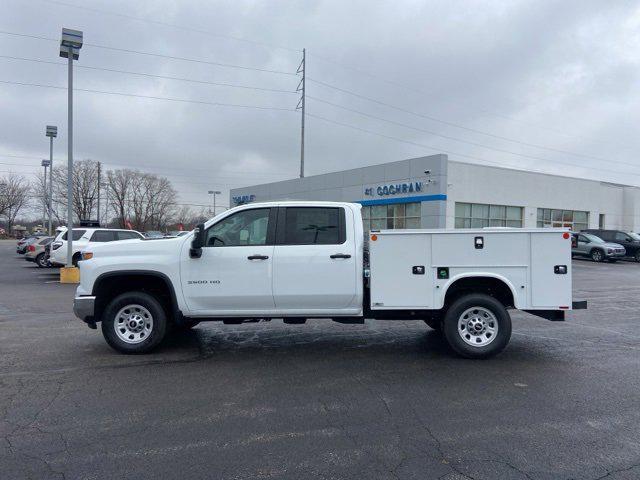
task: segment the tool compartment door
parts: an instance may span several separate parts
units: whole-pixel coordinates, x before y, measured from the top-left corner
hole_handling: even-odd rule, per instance
[[[552,232],[534,232],[530,233],[531,255],[531,303],[533,308],[548,309],[556,309],[560,307],[571,308],[572,299],[571,239],[562,236],[567,232],[556,231]],[[559,273],[563,270],[556,268],[566,266],[566,273]]]
[[[370,241],[370,258],[371,280],[370,285],[371,309],[428,309],[433,307],[433,272],[431,266],[431,234],[377,233],[375,241]]]

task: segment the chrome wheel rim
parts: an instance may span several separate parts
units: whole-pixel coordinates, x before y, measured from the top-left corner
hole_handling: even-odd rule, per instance
[[[128,344],[137,344],[147,339],[150,335],[153,329],[153,318],[150,312],[144,307],[138,304],[131,304],[120,309],[115,318],[114,325],[115,332],[119,339]]]
[[[486,308],[475,306],[464,311],[460,316],[458,322],[458,333],[464,342],[475,347],[483,347],[488,345],[494,341],[497,336],[498,330],[498,322],[494,313]]]
[[[599,261],[602,259],[602,255],[599,250],[598,252],[597,250],[593,252],[592,257],[595,261]]]

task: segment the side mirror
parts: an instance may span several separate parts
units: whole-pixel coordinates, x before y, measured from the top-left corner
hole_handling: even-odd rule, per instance
[[[202,247],[204,246],[205,226],[204,224],[198,224],[194,231],[194,236],[191,244],[190,253],[190,258],[200,258],[202,254]]]

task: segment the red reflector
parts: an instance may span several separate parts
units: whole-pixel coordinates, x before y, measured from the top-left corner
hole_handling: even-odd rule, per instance
[[[569,239],[570,238],[570,234],[568,232],[564,232],[563,234],[563,238],[565,239]]]
[[[569,308],[569,306],[560,306],[559,309],[566,310],[570,309]]]

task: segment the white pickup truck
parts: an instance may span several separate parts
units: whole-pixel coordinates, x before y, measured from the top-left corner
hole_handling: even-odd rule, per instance
[[[285,323],[303,323],[309,318],[329,319],[341,323],[363,323],[366,319],[421,320],[442,333],[452,348],[460,355],[472,358],[490,357],[504,349],[511,336],[511,320],[507,309],[516,308],[550,320],[563,320],[565,311],[586,306],[586,302],[572,302],[571,239],[566,229],[402,230],[372,231],[365,239],[360,205],[349,203],[287,201],[249,204],[225,211],[181,238],[132,240],[94,245],[83,253],[83,260],[79,262],[81,279],[74,302],[74,313],[93,328],[101,321],[103,335],[110,346],[123,353],[145,353],[157,346],[170,331],[192,327],[204,319],[233,324],[281,317]]]

